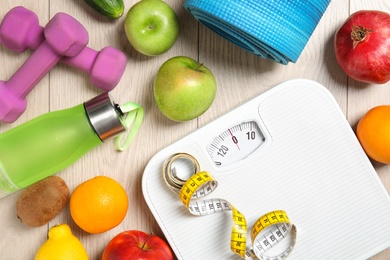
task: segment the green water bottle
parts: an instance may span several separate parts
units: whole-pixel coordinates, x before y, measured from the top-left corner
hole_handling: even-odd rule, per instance
[[[135,103],[128,103],[123,106],[119,106],[112,101],[109,93],[106,92],[84,103],[71,108],[47,113],[0,134],[0,198],[20,189],[28,186],[44,178],[60,171],[72,164],[93,148],[101,144],[110,137],[117,136],[117,149],[122,150],[126,148],[138,130],[143,116],[143,109]],[[119,144],[121,138],[118,134],[126,132],[132,121],[132,128],[123,146]]]

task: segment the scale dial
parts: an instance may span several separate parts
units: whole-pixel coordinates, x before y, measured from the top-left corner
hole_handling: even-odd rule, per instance
[[[217,167],[221,167],[230,165],[244,159],[251,154],[256,150],[265,142],[265,138],[258,125],[255,121],[251,121],[247,122],[243,122],[232,127],[227,129],[213,139],[213,141],[207,146],[207,150],[209,155],[214,163]]]

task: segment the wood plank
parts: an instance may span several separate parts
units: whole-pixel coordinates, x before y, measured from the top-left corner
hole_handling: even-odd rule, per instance
[[[145,108],[145,117],[140,131],[129,148],[123,152],[116,152],[112,139],[94,149],[68,168],[58,173],[67,183],[71,191],[80,183],[97,175],[107,175],[119,181],[126,189],[130,200],[128,213],[122,224],[107,232],[96,235],[89,234],[80,229],[72,220],[68,207],[47,225],[37,228],[30,228],[21,223],[16,217],[15,204],[20,191],[1,199],[0,210],[4,214],[0,225],[3,235],[0,239],[1,259],[31,259],[41,244],[45,241],[48,229],[58,223],[67,223],[86,248],[91,259],[100,259],[105,246],[112,237],[122,231],[130,229],[138,229],[164,236],[143,199],[141,184],[143,171],[150,158],[161,149],[237,106],[286,80],[297,78],[305,78],[314,80],[324,85],[334,96],[354,129],[361,116],[372,107],[390,102],[388,91],[389,83],[382,85],[367,85],[349,79],[338,66],[334,56],[333,38],[336,30],[352,12],[363,9],[375,9],[390,12],[390,4],[387,0],[371,1],[354,1],[348,0],[332,1],[309,40],[297,62],[283,65],[256,56],[229,42],[196,21],[182,6],[184,1],[165,0],[174,8],[180,19],[181,33],[177,42],[167,53],[156,57],[147,57],[135,51],[127,40],[124,30],[124,20],[128,9],[138,0],[125,0],[125,15],[117,20],[110,20],[98,14],[83,1],[40,1],[6,0],[0,7],[0,20],[12,7],[21,5],[37,13],[41,24],[45,25],[57,12],[64,12],[73,16],[86,27],[90,38],[88,46],[97,50],[109,45],[113,46],[123,51],[127,58],[127,66],[124,74],[118,85],[111,93],[117,103],[122,104],[129,101],[138,103]],[[196,120],[182,123],[173,122],[162,115],[156,106],[153,95],[153,81],[158,69],[165,60],[178,55],[189,56],[202,62],[213,72],[217,80],[218,88],[216,98],[210,109]],[[37,86],[28,96],[28,106],[26,112],[13,124],[0,123],[0,133],[47,112],[70,108],[88,100],[103,92],[90,83],[88,74],[64,64],[58,64]],[[32,51],[17,54],[0,45],[0,75],[3,80],[9,79],[30,55]],[[387,190],[390,191],[390,167],[372,161]],[[376,260],[389,258],[390,248],[372,258]]]
[[[0,247],[2,251],[1,258],[6,260],[21,259],[31,259],[31,256],[34,255],[42,240],[46,238],[47,227],[43,227],[39,229],[29,228],[19,221],[17,217],[15,208],[17,197],[20,191],[1,199],[0,207],[0,211],[4,213],[0,225],[3,235],[0,239]],[[27,110],[13,123],[0,123],[0,132],[3,132],[35,117],[49,111],[49,77],[45,76],[30,93],[27,97]],[[0,78],[3,80],[8,80],[30,56],[32,51],[28,50],[22,53],[15,53],[1,45],[0,46]],[[35,1],[27,3],[21,0],[9,1],[2,2],[0,9],[0,19],[3,20],[4,15],[13,7],[21,5],[37,13],[41,24],[45,25],[49,19],[48,13],[49,1]],[[20,158],[22,163],[23,158]]]
[[[352,127],[356,132],[356,126],[361,117],[370,109],[376,106],[390,103],[390,98],[389,91],[390,83],[380,84],[382,85],[368,84],[349,79],[348,82],[348,119]],[[390,13],[390,5],[388,1],[350,1],[350,14],[360,10],[379,10]],[[371,161],[375,168],[387,191],[390,191],[390,170],[389,166],[377,162],[373,160]],[[380,260],[388,259],[390,254],[390,249],[387,249],[371,259]]]
[[[175,123],[164,117],[156,107],[153,95],[153,81],[158,69],[164,61],[175,55],[197,56],[197,47],[188,49],[187,38],[193,38],[197,42],[193,35],[196,35],[197,25],[195,21],[188,21],[189,15],[177,1],[165,1],[174,8],[180,19],[182,28],[180,36],[174,47],[166,53],[157,57],[147,57],[135,51],[128,41],[124,31],[124,16],[120,19],[114,21],[103,17],[92,10],[83,1],[52,1],[50,7],[51,15],[60,11],[69,13],[81,22],[88,30],[90,37],[89,47],[99,50],[110,45],[124,51],[128,60],[125,72],[117,87],[111,92],[116,103],[121,104],[128,102],[136,102],[145,108],[145,118],[139,133],[130,147],[125,152],[117,152],[111,139],[86,155],[80,160],[59,174],[69,183],[71,191],[80,183],[97,175],[107,175],[117,180],[126,188],[129,199],[129,206],[128,213],[125,219],[120,225],[105,233],[96,235],[90,235],[80,229],[69,217],[69,213],[65,212],[49,224],[51,226],[58,222],[69,223],[73,231],[80,239],[86,248],[91,259],[99,259],[106,245],[115,234],[128,229],[137,229],[163,236],[162,232],[151,214],[142,196],[141,183],[143,171],[149,159],[159,150],[180,137],[196,128],[196,121],[181,123]],[[50,102],[51,110],[56,110],[79,104],[86,101],[102,92],[90,84],[88,75],[64,65],[52,72],[50,79]],[[125,1],[125,13],[133,5],[136,1]]]

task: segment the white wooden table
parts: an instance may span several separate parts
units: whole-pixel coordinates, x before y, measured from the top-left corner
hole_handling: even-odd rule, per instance
[[[361,116],[372,107],[383,104],[390,104],[390,83],[382,85],[369,85],[360,83],[348,78],[341,70],[335,61],[333,45],[333,37],[336,30],[352,12],[363,9],[375,9],[390,12],[390,3],[386,0],[369,1],[359,0],[337,0],[332,1],[297,62],[285,66],[255,56],[225,40],[198,23],[183,7],[184,1],[166,0],[176,11],[180,19],[182,30],[178,40],[171,50],[159,57],[146,57],[136,52],[127,41],[123,27],[124,17],[114,21],[106,19],[95,12],[81,0],[51,1],[2,0],[0,7],[0,20],[12,7],[21,5],[37,13],[42,26],[46,24],[52,16],[58,12],[66,12],[78,20],[87,28],[90,38],[88,46],[98,50],[110,45],[120,49],[126,53],[128,60],[124,75],[112,94],[118,104],[132,101],[138,103],[144,107],[146,114],[140,131],[129,148],[123,152],[116,152],[113,142],[109,141],[93,150],[70,167],[58,173],[67,183],[71,191],[80,183],[97,175],[107,175],[116,179],[126,188],[130,200],[128,213],[125,219],[119,226],[103,234],[91,235],[78,228],[71,218],[68,207],[47,225],[36,228],[27,227],[16,218],[15,205],[19,191],[0,200],[0,211],[3,217],[0,223],[0,260],[17,260],[32,259],[39,247],[46,239],[48,229],[58,223],[67,223],[86,248],[91,259],[100,259],[105,246],[114,235],[128,229],[136,229],[163,235],[144,201],[141,188],[141,181],[144,168],[154,154],[167,145],[193,131],[226,112],[283,81],[295,78],[306,78],[314,80],[326,86],[334,96],[354,129]],[[209,110],[198,119],[182,123],[173,122],[166,118],[159,112],[153,97],[153,80],[160,65],[169,58],[178,55],[184,55],[197,59],[205,64],[215,75],[218,85],[217,97]],[[82,103],[102,92],[90,84],[88,74],[63,64],[58,64],[35,88],[28,96],[28,106],[26,112],[13,124],[0,123],[0,133],[47,112],[68,108]],[[30,55],[31,50],[18,55],[0,45],[0,79],[7,80]],[[390,192],[390,166],[372,162],[387,189]],[[372,259],[390,259],[390,249],[378,254]],[[125,13],[137,0],[125,0]]]

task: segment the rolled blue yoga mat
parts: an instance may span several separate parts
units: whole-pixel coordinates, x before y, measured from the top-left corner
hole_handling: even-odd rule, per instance
[[[186,0],[184,6],[196,19],[207,27],[228,40],[254,54],[263,58],[267,58],[282,64],[288,64],[288,62],[296,62],[321,18],[329,4],[331,0],[222,0]]]

